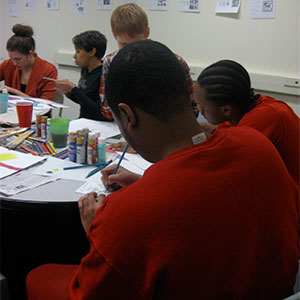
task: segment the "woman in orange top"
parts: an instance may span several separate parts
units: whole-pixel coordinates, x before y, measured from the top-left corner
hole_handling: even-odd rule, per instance
[[[14,34],[7,42],[7,46],[6,46],[10,59],[3,61],[0,65],[0,80],[5,80],[5,86],[10,94],[48,99],[52,101],[56,93],[56,89],[54,81],[43,79],[43,77],[47,77],[55,79],[57,78],[57,70],[54,65],[38,57],[35,52],[35,42],[32,37],[33,31],[31,27],[18,24],[13,26],[12,30]]]

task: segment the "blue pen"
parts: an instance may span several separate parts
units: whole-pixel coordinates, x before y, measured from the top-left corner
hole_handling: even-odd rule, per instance
[[[111,159],[110,161],[109,161],[106,163],[101,165],[95,169],[93,170],[89,173],[88,174],[86,177],[87,178],[93,175],[110,164],[112,161]]]
[[[120,158],[118,163],[115,168],[112,174],[116,174],[117,171],[122,161],[129,146],[129,144],[127,144]],[[108,191],[110,186],[109,185],[108,183],[106,186],[106,192]]]

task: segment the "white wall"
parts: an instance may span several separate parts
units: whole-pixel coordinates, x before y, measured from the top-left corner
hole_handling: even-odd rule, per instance
[[[168,0],[168,11],[148,11],[148,0],[141,0],[140,4],[148,14],[151,29],[150,38],[163,42],[175,52],[183,56],[191,67],[204,67],[218,60],[226,58],[236,60],[246,67],[249,72],[282,77],[300,78],[299,64],[300,60],[300,0],[276,0],[276,19],[249,19],[249,0],[242,0],[239,15],[218,15],[214,13],[216,0],[200,0],[200,13],[182,13],[178,11],[178,0]],[[0,57],[8,58],[5,48],[7,39],[12,35],[11,29],[14,24],[19,23],[27,24],[33,27],[39,56],[45,59],[55,63],[55,52],[73,52],[72,38],[75,34],[90,29],[96,29],[105,34],[108,40],[108,52],[114,51],[117,47],[110,30],[110,19],[111,11],[96,11],[96,0],[87,0],[87,13],[83,15],[73,15],[71,11],[71,0],[60,0],[60,11],[47,11],[46,6],[46,0],[36,0],[38,7],[36,11],[25,11],[24,6],[25,0],[19,0],[19,17],[7,17],[7,1],[1,0],[2,10],[0,5],[1,26],[0,35]],[[288,102],[300,116],[299,94],[297,89],[296,95],[289,95],[278,93],[272,95]],[[77,81],[80,73],[74,68],[59,66],[59,77]],[[64,109],[64,114],[73,117],[77,116],[77,106],[71,103],[72,107],[68,112]],[[112,0],[113,9],[124,2],[120,0]],[[267,94],[272,93],[266,88],[267,92],[259,91]]]

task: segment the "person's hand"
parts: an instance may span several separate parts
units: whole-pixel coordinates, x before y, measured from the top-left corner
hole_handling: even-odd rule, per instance
[[[64,79],[65,80],[57,80],[55,81],[56,87],[59,90],[63,93],[66,94],[70,92],[71,92],[71,91],[76,85],[68,80]]]
[[[123,152],[123,151],[125,148],[127,144],[126,142],[119,142],[117,143],[111,144],[107,146],[107,148],[112,150],[114,151]],[[137,153],[130,145],[127,150],[128,153],[131,153],[136,154]]]
[[[209,133],[211,134],[217,127],[217,125],[214,125],[208,122],[199,122],[200,125],[204,131]]]
[[[88,229],[90,225],[93,221],[97,210],[102,205],[105,198],[105,195],[101,195],[97,196],[98,195],[94,192],[85,195],[80,198],[78,202],[78,205],[80,213],[81,221],[85,231],[87,232]]]
[[[7,89],[7,92],[10,94],[19,95],[21,96],[25,94],[20,91],[11,87],[4,85],[1,89],[0,87],[0,92],[4,91],[3,90],[3,89]]]
[[[101,170],[102,175],[101,179],[104,185],[105,186],[109,185],[109,190],[111,191],[115,191],[121,188],[129,185],[133,183],[141,178],[141,175],[131,172],[127,170],[120,166],[116,174],[112,174],[116,166],[116,164],[107,167]]]

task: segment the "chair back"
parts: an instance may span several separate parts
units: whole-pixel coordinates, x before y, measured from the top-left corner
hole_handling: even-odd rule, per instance
[[[62,104],[64,103],[64,97],[63,93],[58,90],[56,90],[56,94],[53,100],[53,101],[57,103]],[[59,111],[58,116],[61,117],[62,117],[62,108],[59,108]]]

